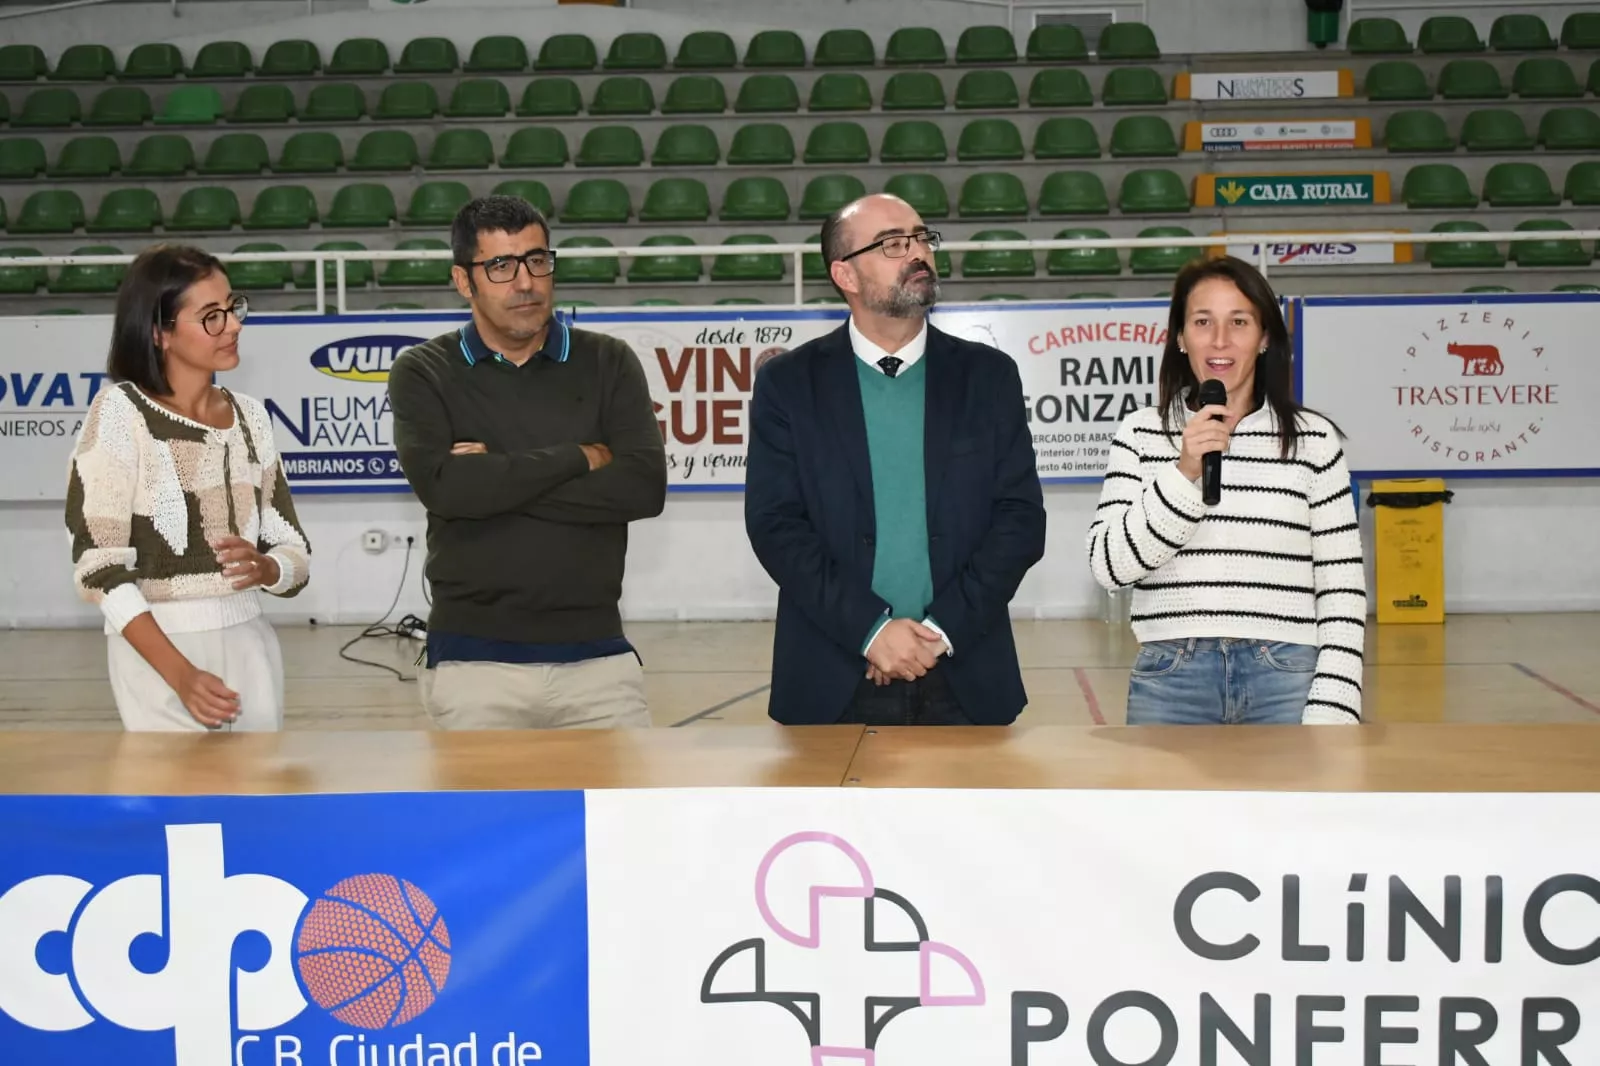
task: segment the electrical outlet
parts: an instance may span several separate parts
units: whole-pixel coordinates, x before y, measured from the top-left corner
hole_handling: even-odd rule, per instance
[[[384,552],[389,544],[389,535],[383,530],[367,530],[362,536],[362,547],[365,552],[376,555]]]

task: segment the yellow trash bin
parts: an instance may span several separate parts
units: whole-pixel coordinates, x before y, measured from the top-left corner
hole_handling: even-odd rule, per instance
[[[1444,505],[1454,497],[1440,478],[1375,480],[1366,503],[1374,508],[1377,616],[1378,623],[1438,624],[1444,622],[1444,544],[1443,523]]]

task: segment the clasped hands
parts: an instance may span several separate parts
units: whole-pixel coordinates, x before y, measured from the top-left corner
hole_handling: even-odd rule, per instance
[[[913,681],[927,674],[946,650],[944,639],[939,633],[911,619],[902,618],[888,621],[873,639],[865,655],[869,664],[866,677],[879,687],[887,685],[893,680]]]

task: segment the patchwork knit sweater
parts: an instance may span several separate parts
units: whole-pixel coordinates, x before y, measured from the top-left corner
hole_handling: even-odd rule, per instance
[[[1363,647],[1367,603],[1361,541],[1354,513],[1349,472],[1337,433],[1326,419],[1304,412],[1294,455],[1281,458],[1276,415],[1265,405],[1238,422],[1223,458],[1221,502],[1207,508],[1200,489],[1176,467],[1187,411],[1173,421],[1171,435],[1163,431],[1157,408],[1145,408],[1125,418],[1114,438],[1099,505],[1087,538],[1092,571],[1103,588],[1134,588],[1130,620],[1140,642],[1194,638],[1238,638],[1313,645],[1320,650],[1303,721],[1329,723],[1358,722],[1361,714]]]
[[[117,633],[147,610],[167,633],[219,629],[255,618],[261,611],[258,590],[236,591],[223,573],[210,540],[236,535],[277,560],[281,579],[265,592],[281,596],[294,596],[308,580],[310,547],[296,516],[265,408],[256,400],[225,392],[234,408],[233,426],[222,430],[189,420],[156,404],[129,382],[103,389],[91,404],[70,462],[65,522],[71,537],[75,584],[82,598],[101,607],[108,633]]]

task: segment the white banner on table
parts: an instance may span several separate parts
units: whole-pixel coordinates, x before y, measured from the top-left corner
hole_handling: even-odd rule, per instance
[[[1600,364],[1594,357],[1594,338],[1600,335],[1600,299],[1580,294],[1498,297],[1306,297],[1298,310],[1299,369],[1303,401],[1334,419],[1345,432],[1349,467],[1359,476],[1483,476],[1600,474],[1600,426],[1589,401],[1600,387]]]
[[[1600,795],[1351,794],[885,790],[593,791],[586,794],[593,1066],[692,1061],[697,1066],[919,1066],[965,1063],[1005,1066],[1441,1063],[1600,1063],[1600,850],[1594,846]]]

